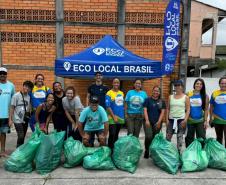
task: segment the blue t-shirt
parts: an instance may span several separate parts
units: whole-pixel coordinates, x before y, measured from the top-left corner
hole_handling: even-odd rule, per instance
[[[84,131],[92,131],[103,130],[104,128],[104,123],[108,121],[107,113],[106,112],[102,106],[98,106],[97,110],[94,113],[92,110],[90,107],[91,106],[89,106],[82,110],[79,118],[79,122],[85,124]]]
[[[188,94],[188,95],[190,99],[190,118],[194,120],[198,120],[203,118],[202,102],[202,99],[200,94],[194,94],[193,91],[190,91]]]
[[[121,91],[116,92],[112,90],[109,90],[106,95],[106,108],[111,108],[112,111],[114,115],[118,118],[118,122],[117,123],[123,124],[124,122],[124,93]],[[109,118],[109,124],[115,124],[115,123],[112,117],[109,112],[108,116]]]
[[[226,107],[226,92],[219,90],[217,90],[213,92],[210,100],[210,104],[214,105],[213,106],[214,122],[214,123],[219,124],[226,124],[226,111],[225,113]]]
[[[145,91],[141,91],[131,90],[126,94],[125,102],[126,101],[128,109],[127,107],[127,113],[132,114],[143,114],[143,104],[145,100],[147,97],[147,95]]]
[[[36,86],[35,85],[31,93],[29,94],[31,98],[31,104],[33,108],[36,108],[42,103],[46,100],[46,96],[51,93],[51,92],[50,88],[49,88],[45,86],[40,87],[40,88]]]
[[[11,99],[15,92],[15,88],[13,84],[11,82],[7,81],[6,83],[0,83],[0,105],[1,103],[0,108],[0,119],[9,118],[9,111],[10,107]]]

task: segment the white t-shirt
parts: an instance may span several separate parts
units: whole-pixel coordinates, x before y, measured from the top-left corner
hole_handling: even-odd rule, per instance
[[[65,111],[66,109],[71,115],[75,115],[75,110],[79,109],[83,109],[83,106],[79,97],[80,96],[75,96],[72,100],[68,101],[70,100],[66,97],[65,96],[62,100],[62,104]]]
[[[17,93],[13,95],[11,102],[11,105],[15,107],[15,109],[13,115],[13,121],[15,124],[18,123],[24,123],[24,120],[23,122],[25,111],[24,106],[24,102],[25,102],[26,110],[28,113],[30,110],[30,106],[31,108],[30,101],[30,96],[28,94],[24,95],[24,101],[23,103],[23,99],[22,96],[20,92],[17,92]]]

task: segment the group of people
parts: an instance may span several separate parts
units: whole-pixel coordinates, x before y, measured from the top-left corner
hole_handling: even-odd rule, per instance
[[[34,84],[30,81],[25,81],[20,91],[15,94],[15,89],[13,84],[7,80],[7,69],[0,66],[0,131],[1,151],[0,156],[6,156],[5,149],[6,133],[10,133],[10,127],[14,124],[18,135],[17,142],[17,147],[23,144],[29,124],[32,131],[36,130],[36,123],[42,131],[48,134],[48,126],[51,121],[57,131],[66,131],[65,139],[71,136],[75,139],[81,141],[86,146],[94,146],[94,140],[97,135],[100,146],[108,145],[112,150],[118,138],[121,127],[126,121],[128,134],[131,134],[138,138],[143,125],[145,136],[145,147],[144,158],[149,158],[149,147],[155,135],[160,132],[164,120],[167,128],[166,135],[166,139],[170,141],[175,132],[177,135],[177,147],[180,153],[183,142],[183,135],[187,128],[187,134],[185,140],[186,148],[194,140],[195,134],[197,138],[205,138],[209,116],[209,124],[215,127],[218,142],[222,143],[223,137],[223,132],[226,136],[226,77],[220,78],[219,83],[220,89],[213,92],[210,100],[206,93],[205,82],[199,78],[195,80],[193,89],[186,94],[184,92],[183,82],[179,80],[174,83],[175,94],[169,96],[167,103],[161,98],[161,90],[159,86],[153,86],[150,97],[142,88],[143,83],[141,79],[136,79],[133,85],[133,89],[128,91],[126,95],[120,90],[120,78],[113,78],[111,90],[103,83],[103,76],[99,71],[95,75],[95,82],[88,87],[85,108],[83,105],[78,94],[73,86],[69,86],[64,91],[60,82],[54,82],[52,89],[44,85],[44,74],[36,74]],[[225,141],[226,146],[226,137]]]

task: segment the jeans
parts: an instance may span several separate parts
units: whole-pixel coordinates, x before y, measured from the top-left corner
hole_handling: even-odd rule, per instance
[[[127,123],[128,134],[127,132],[128,136],[129,135],[131,134],[136,137],[139,138],[140,131],[144,121],[144,117],[143,114],[128,114]]]
[[[223,132],[224,134],[225,148],[226,146],[226,125],[224,124],[215,124],[215,130],[217,138],[217,141],[222,144],[223,138]]]
[[[17,134],[17,147],[18,147],[23,144],[24,144],[24,140],[27,132],[28,127],[28,123],[14,123]]]
[[[145,142],[144,140],[145,150],[148,151],[149,151],[149,148],[152,141],[156,134],[158,134],[160,132],[161,128],[160,129],[156,129],[155,125],[152,125],[151,123],[150,127],[146,127],[146,125],[144,122],[143,126],[145,134]]]
[[[196,138],[201,138],[205,139],[206,132],[204,126],[204,124],[202,123],[196,123],[194,124],[187,124],[187,134],[185,138],[185,143],[187,148],[194,140],[195,134],[196,132]]]
[[[182,129],[181,122],[184,120],[182,119],[178,119],[177,122],[178,131],[177,132],[177,148],[180,152],[181,151],[183,143],[183,134],[185,133],[185,129],[183,127]],[[171,141],[172,137],[174,133],[173,126],[174,121],[173,119],[169,119],[169,123],[167,127],[166,135],[166,139],[169,141]]]
[[[113,149],[114,145],[115,142],[117,141],[119,133],[121,126],[121,124],[110,124],[109,127],[109,131],[108,146],[109,148]]]

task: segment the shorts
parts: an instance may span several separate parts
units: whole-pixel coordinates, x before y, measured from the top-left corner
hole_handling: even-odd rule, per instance
[[[6,133],[4,134],[9,133],[10,133],[10,128],[8,124],[9,119],[7,118],[1,118],[0,121],[0,134],[2,133]]]
[[[102,128],[101,130],[91,131],[85,131],[85,133],[92,137],[93,135],[93,138],[96,134],[97,136],[97,137],[102,134],[104,134],[104,130]]]

